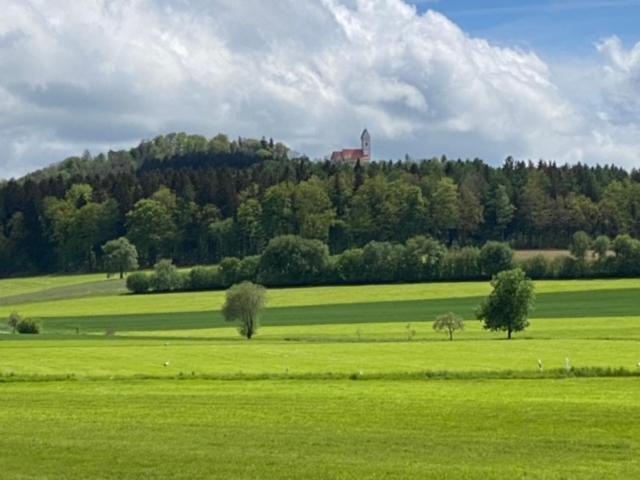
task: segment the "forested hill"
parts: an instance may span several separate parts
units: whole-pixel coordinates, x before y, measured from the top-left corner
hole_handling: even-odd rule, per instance
[[[128,150],[112,151],[92,157],[88,150],[81,157],[70,157],[61,162],[26,175],[24,179],[30,179],[36,181],[59,176],[65,179],[77,177],[102,176],[115,173],[174,168],[199,168],[228,166],[233,167],[246,167],[266,159],[280,159],[288,156],[288,148],[281,143],[274,143],[273,139],[262,138],[261,140],[242,138],[231,141],[225,134],[219,134],[210,139],[197,135],[189,135],[185,133],[173,133],[159,136],[149,141],[143,141],[137,146]]]
[[[580,229],[593,236],[627,234],[640,237],[640,171],[629,172],[612,166],[561,166],[542,162],[535,164],[509,160],[496,168],[479,160],[467,161],[440,159],[398,162],[374,162],[368,165],[341,165],[289,157],[285,146],[267,139],[230,141],[223,134],[210,139],[182,134],[171,134],[143,143],[133,149],[92,157],[86,154],[32,174],[0,184],[0,275],[60,271],[84,271],[102,269],[102,244],[125,235],[137,248],[141,265],[150,265],[160,258],[171,258],[179,264],[215,263],[225,256],[241,257],[260,253],[271,238],[288,233],[324,241],[334,254],[372,242],[402,242],[417,235],[430,236],[450,246],[476,245],[491,240],[505,240],[517,247],[566,247],[572,234]]]

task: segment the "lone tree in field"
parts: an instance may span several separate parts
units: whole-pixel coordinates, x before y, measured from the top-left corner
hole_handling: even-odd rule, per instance
[[[124,277],[125,272],[133,271],[138,269],[138,253],[136,247],[128,241],[124,236],[115,240],[111,240],[103,245],[102,249],[104,253],[104,262],[108,275],[119,273],[120,279]]]
[[[250,282],[242,282],[231,287],[226,293],[226,300],[221,312],[227,322],[239,322],[239,326],[238,330],[240,334],[250,340],[257,331],[259,324],[259,316],[266,302],[266,290],[261,285],[257,285]]]
[[[15,334],[17,329],[18,324],[22,321],[22,317],[16,312],[12,312],[9,316],[7,322],[8,326],[12,328],[12,333]]]
[[[523,270],[518,268],[502,272],[493,277],[491,283],[493,290],[489,296],[479,307],[477,311],[477,318],[484,321],[485,329],[496,331],[507,331],[508,340],[512,338],[512,333],[522,331],[529,325],[528,314],[534,300],[534,286],[531,280],[527,278]]]
[[[464,322],[462,318],[458,316],[451,312],[438,316],[434,322],[433,329],[437,331],[443,331],[447,332],[450,341],[454,340],[453,339],[453,335],[455,331],[460,331],[464,330]]]

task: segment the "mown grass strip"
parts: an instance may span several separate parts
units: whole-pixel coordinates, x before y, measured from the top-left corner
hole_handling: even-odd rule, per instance
[[[188,373],[183,372],[173,375],[153,375],[145,374],[123,375],[96,375],[58,374],[52,375],[7,373],[0,375],[0,383],[25,382],[101,381],[160,380],[256,381],[332,381],[341,380],[362,381],[373,380],[396,381],[419,380],[539,380],[581,378],[617,378],[640,377],[640,370],[631,370],[626,368],[592,367],[574,367],[570,369],[552,369],[541,371],[519,370],[484,371],[431,371],[372,373],[358,372],[348,373],[344,372],[276,373],[246,373],[212,374],[194,372]]]

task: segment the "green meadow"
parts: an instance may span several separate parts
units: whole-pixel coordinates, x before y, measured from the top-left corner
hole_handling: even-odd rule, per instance
[[[537,302],[527,330],[508,342],[504,334],[485,331],[472,313],[490,288],[487,282],[270,289],[261,329],[252,341],[243,340],[220,314],[225,292],[196,292],[135,296],[126,294],[122,281],[98,275],[46,277],[0,281],[0,317],[14,311],[39,320],[44,331],[36,336],[10,334],[8,327],[0,326],[0,477],[11,479],[40,478],[491,478],[563,479],[640,478],[640,280],[536,281]],[[431,328],[434,317],[450,310],[466,318],[465,329],[451,341]]]

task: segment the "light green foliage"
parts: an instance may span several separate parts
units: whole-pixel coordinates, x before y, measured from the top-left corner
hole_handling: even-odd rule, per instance
[[[126,286],[129,291],[136,294],[140,294],[148,292],[151,288],[151,279],[150,275],[144,272],[135,272],[127,277],[126,282]]]
[[[584,260],[586,256],[591,245],[591,240],[588,234],[582,231],[577,231],[579,232],[574,233],[570,247],[570,251],[573,256],[579,260]]]
[[[151,281],[151,287],[158,292],[166,292],[178,290],[182,287],[182,278],[177,268],[170,259],[163,259],[154,265],[154,272]]]
[[[329,229],[335,217],[335,212],[326,189],[319,179],[314,178],[306,182],[302,182],[296,186],[293,192],[293,213],[296,225],[296,230],[303,238],[316,239],[327,243],[329,235]]]
[[[454,332],[464,330],[464,322],[462,318],[458,316],[451,312],[445,314],[437,316],[433,324],[433,329],[437,331],[444,331],[448,334],[450,342],[452,341]]]
[[[605,259],[611,246],[611,242],[609,238],[605,235],[600,235],[594,240],[593,245],[593,249],[599,260]]]
[[[259,320],[260,314],[266,302],[266,291],[262,286],[254,284],[250,282],[244,282],[233,286],[227,291],[225,303],[222,308],[222,314],[227,322],[239,322],[239,333],[243,336],[250,340],[256,334],[259,324]]]
[[[261,223],[262,212],[262,208],[259,202],[254,198],[249,198],[242,203],[239,207],[237,215],[237,220],[242,239],[242,250],[245,255],[254,254],[260,251],[264,246],[265,239]]]
[[[497,185],[493,191],[488,205],[490,215],[493,216],[489,219],[493,222],[498,233],[504,238],[504,233],[507,227],[512,221],[516,208],[511,202],[506,189],[505,185]]]
[[[136,247],[141,258],[145,265],[151,264],[159,256],[168,254],[175,239],[176,231],[176,225],[173,217],[175,202],[175,197],[165,189],[161,189],[152,199],[144,199],[137,202],[132,211],[127,214],[128,237]]]
[[[629,229],[633,222],[631,212],[629,208],[632,195],[633,195],[633,185],[627,181],[622,182],[618,181],[613,181],[606,188],[602,199],[599,205],[601,214],[608,232],[612,232],[612,236],[628,233]]]
[[[440,232],[448,232],[458,228],[460,220],[460,198],[458,188],[451,178],[443,177],[438,183],[430,203],[431,209],[431,220],[433,228]]]
[[[12,333],[16,333],[17,328],[18,324],[22,321],[22,318],[19,313],[18,313],[14,311],[10,313],[8,318],[7,325],[12,329]]]
[[[118,273],[121,279],[124,277],[124,273],[138,268],[138,254],[136,248],[124,236],[116,240],[112,240],[103,245],[102,249],[104,254],[104,263],[108,274]]]
[[[416,236],[407,241],[407,247],[405,252],[406,260],[406,264],[409,270],[407,273],[408,278],[418,278],[424,274],[428,278],[436,278],[440,273],[438,269],[447,252],[445,246],[441,243],[431,238],[423,236]]]
[[[93,193],[92,188],[85,184],[75,184],[67,193],[64,199],[50,198],[45,199],[45,207],[44,214],[49,226],[50,237],[56,244],[59,264],[62,271],[72,271],[80,268],[94,269],[98,266],[96,260],[100,246],[107,240],[114,229],[117,221],[117,204],[112,200],[108,200],[102,203],[92,202]]]
[[[285,235],[271,240],[262,255],[260,265],[260,275],[265,281],[277,284],[293,285],[311,282],[319,277],[324,270],[329,260],[329,254],[327,246],[318,240],[311,240],[289,235]]]
[[[271,238],[280,235],[290,234],[294,232],[294,222],[293,199],[294,185],[286,182],[272,186],[266,190],[262,203],[263,218],[264,230],[268,238]]]
[[[527,224],[529,231],[533,233],[540,233],[549,227],[553,217],[553,203],[551,198],[548,193],[549,181],[541,171],[536,171],[530,173],[522,193],[521,208],[523,216]]]
[[[534,285],[520,268],[508,271],[504,271],[495,276],[491,283],[493,290],[489,296],[480,306],[477,313],[478,319],[484,320],[485,328],[495,331],[506,331],[510,340],[512,333],[522,331],[529,325],[528,318],[529,310],[533,306],[534,296]]]

